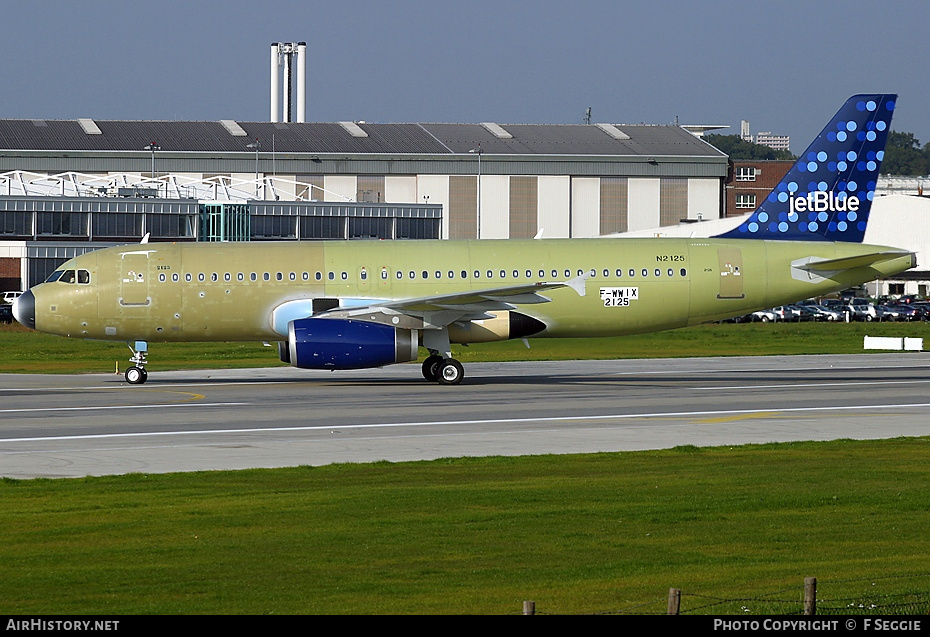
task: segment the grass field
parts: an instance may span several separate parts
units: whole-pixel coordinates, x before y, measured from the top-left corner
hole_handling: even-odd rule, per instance
[[[612,338],[572,339],[530,339],[531,348],[527,349],[521,341],[513,341],[453,347],[453,355],[464,363],[484,361],[594,359],[793,354],[846,354],[863,352],[863,336],[905,336],[926,339],[930,350],[930,323],[850,323],[711,324],[665,332]],[[130,352],[125,343],[118,343],[69,339],[35,332],[14,324],[0,326],[0,373],[44,372],[63,373],[112,372],[118,363],[122,371],[128,364]],[[280,365],[276,346],[266,347],[259,343],[149,343],[150,372],[168,369],[257,367]]]
[[[703,612],[790,613],[799,611],[803,577],[818,576],[822,607],[928,590],[926,467],[930,458],[930,439],[902,439],[867,442],[847,441],[566,456],[464,459],[247,471],[0,482],[0,564],[0,614],[139,613],[519,613],[522,600],[535,600],[539,613],[663,612],[669,587],[684,589],[684,612],[722,598],[738,600]],[[778,590],[780,605],[748,599]]]

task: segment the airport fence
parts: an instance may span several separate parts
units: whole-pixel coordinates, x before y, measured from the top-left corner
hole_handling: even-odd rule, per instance
[[[608,615],[715,615],[738,616],[742,615],[797,616],[807,615],[830,616],[888,616],[925,615],[930,613],[930,573],[910,575],[888,576],[878,578],[819,581],[815,578],[806,578],[802,584],[748,597],[727,597],[671,588],[668,595],[621,608],[594,613]],[[545,605],[531,600],[523,603],[523,614],[546,614]]]

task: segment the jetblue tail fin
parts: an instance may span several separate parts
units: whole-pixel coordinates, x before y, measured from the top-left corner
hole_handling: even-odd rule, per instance
[[[725,238],[862,242],[874,193],[897,96],[892,94],[855,95],[846,102],[782,180],[755,211],[738,228],[718,236]]]

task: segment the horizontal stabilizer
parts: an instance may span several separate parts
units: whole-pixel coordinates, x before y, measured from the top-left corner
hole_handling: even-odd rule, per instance
[[[905,251],[885,251],[832,259],[818,259],[814,257],[793,263],[792,267],[810,272],[834,272],[867,266],[898,258],[912,253]]]

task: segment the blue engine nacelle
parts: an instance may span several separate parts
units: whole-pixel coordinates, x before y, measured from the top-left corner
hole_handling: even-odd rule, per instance
[[[337,370],[372,368],[397,363],[417,360],[418,335],[416,330],[403,329],[371,322],[343,319],[304,318],[289,322],[286,349],[281,347],[281,360],[299,368]]]

